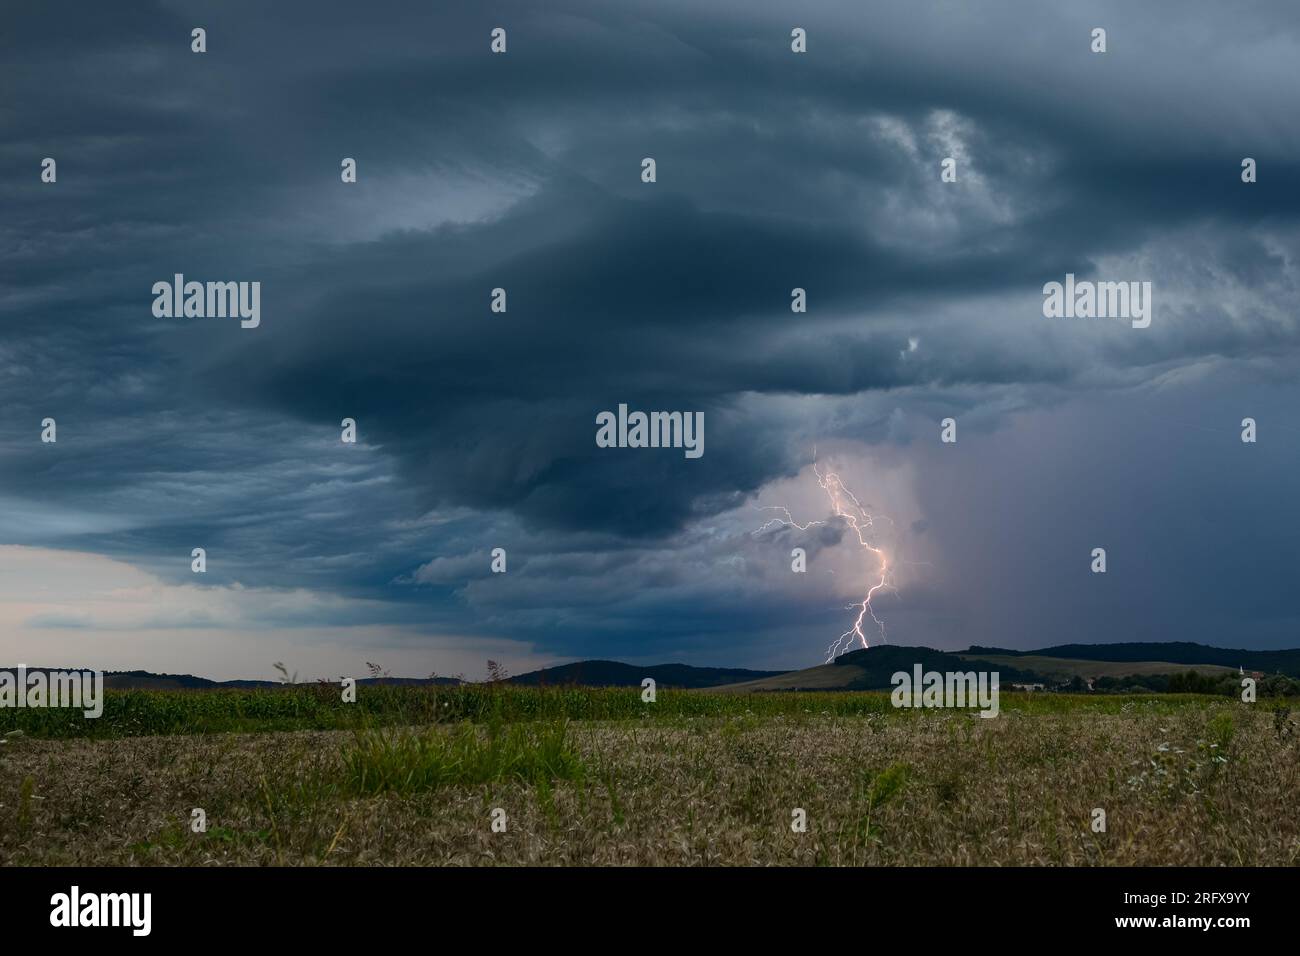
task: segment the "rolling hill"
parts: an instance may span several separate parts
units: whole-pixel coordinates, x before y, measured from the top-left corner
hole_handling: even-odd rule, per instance
[[[774,677],[782,672],[731,668],[699,667],[677,663],[646,666],[603,660],[586,660],[543,669],[508,678],[507,683],[536,686],[541,685],[573,685],[623,687],[640,687],[643,679],[648,677],[654,679],[658,687],[679,688],[701,688]]]
[[[920,663],[924,669],[941,671],[998,670],[1003,686],[1013,683],[1061,683],[1077,676],[1085,679],[1138,677],[1193,672],[1207,676],[1236,672],[1237,668],[1300,678],[1300,649],[1261,651],[1220,648],[1185,642],[1144,642],[1101,645],[1068,644],[1027,651],[974,645],[963,651],[940,651],[929,648],[886,645],[846,653],[831,663],[793,671],[772,671],[679,664],[637,665],[607,660],[584,660],[550,667],[507,678],[508,683],[527,686],[584,686],[639,687],[646,676],[654,679],[659,687],[727,691],[889,689],[892,674]],[[275,688],[283,685],[276,680],[238,680],[218,681],[186,674],[164,674],[136,670],[105,672],[105,685],[113,689],[197,690],[227,688]],[[454,685],[462,682],[454,678],[358,677],[358,684]],[[28,667],[28,673],[50,668]]]
[[[1183,664],[1167,661],[1104,661],[1055,657],[1037,654],[1013,655],[978,654],[963,653],[957,656],[972,662],[980,661],[1002,668],[1016,668],[1040,674],[1049,681],[1064,681],[1076,676],[1088,679],[1100,677],[1137,677],[1193,671],[1203,675],[1236,674],[1237,668],[1211,664]]]
[[[742,692],[789,690],[869,690],[892,689],[891,676],[898,671],[910,672],[917,663],[926,671],[961,672],[979,669],[976,662],[955,653],[939,651],[930,648],[881,645],[872,648],[845,653],[828,664],[715,688],[719,690]],[[1015,682],[1041,682],[1045,679],[1034,671],[1014,666],[990,665],[983,669],[998,670],[1003,686]]]
[[[1021,651],[972,645],[966,653],[985,659],[990,655],[1005,657],[1024,657],[1028,656],[1122,663],[1160,661],[1180,665],[1216,665],[1233,669],[1243,668],[1268,674],[1277,673],[1300,678],[1300,649],[1258,651],[1214,647],[1190,642],[1134,642],[1110,644],[1075,644],[1059,645],[1031,651]]]
[[[928,648],[883,645],[844,654],[831,663],[715,688],[719,690],[741,692],[788,690],[890,690],[890,679],[896,671],[910,671],[917,662],[926,670],[957,672],[976,670],[997,670],[1003,687],[1016,683],[1061,684],[1077,676],[1089,680],[1099,677],[1138,677],[1193,672],[1209,676],[1236,672],[1237,667],[1213,663],[1152,659],[1171,645],[1149,643],[1129,646],[1135,650],[1117,660],[1059,656],[1045,651],[1023,652],[974,646],[964,652],[944,652]],[[1221,661],[1239,652],[1189,645],[1184,646],[1219,653]],[[1060,651],[1100,650],[1079,645],[1062,645]],[[1199,656],[1192,653],[1178,653],[1174,656]]]

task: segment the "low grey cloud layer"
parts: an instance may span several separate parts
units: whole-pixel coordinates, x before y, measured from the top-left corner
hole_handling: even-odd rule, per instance
[[[239,626],[270,634],[344,625],[392,635],[407,650],[444,641],[519,642],[521,659],[591,656],[773,666],[812,664],[843,627],[867,570],[837,524],[756,534],[777,504],[819,521],[830,515],[810,466],[814,450],[892,521],[897,586],[881,601],[891,640],[955,648],[974,642],[1026,647],[1071,640],[1180,639],[1253,647],[1296,643],[1296,617],[1285,600],[1300,544],[1289,481],[1300,459],[1296,382],[1300,277],[1300,126],[1294,118],[1300,11],[1282,0],[1232,10],[1211,2],[1053,9],[1030,3],[818,3],[805,10],[753,3],[361,4],[48,4],[11,11],[0,41],[9,95],[0,113],[0,504],[0,543],[106,556],[154,575],[163,587],[195,587],[190,548],[209,550],[208,588],[319,596],[283,607],[269,598]],[[595,447],[595,413],[618,406],[705,412],[705,456]],[[1066,276],[1153,282],[1153,324],[1043,318],[1042,285]],[[173,275],[262,282],[262,323],[153,317],[150,286]],[[14,613],[24,633],[113,628],[119,666],[152,666],[128,633],[71,600]],[[166,626],[222,627],[232,606],[215,600]],[[1087,572],[1095,546],[1112,555],[1105,578]],[[810,574],[789,573],[793,546],[809,550]],[[491,548],[508,549],[510,572],[489,574]],[[489,53],[489,30],[508,29],[509,53]],[[958,419],[958,444],[940,445],[938,422]],[[1238,441],[1244,416],[1260,421],[1259,444]],[[358,446],[338,442],[343,417],[358,420]],[[58,184],[38,180],[44,156],[58,158]],[[58,419],[57,445],[38,442],[44,417]],[[808,30],[808,54],[790,53],[792,27]],[[508,289],[508,313],[488,311],[492,288]],[[357,158],[358,183],[340,183],[342,157]],[[208,30],[208,53],[190,53],[192,27]],[[1108,53],[1088,51],[1095,26],[1108,29]],[[957,158],[958,182],[939,182],[942,158]],[[790,312],[791,288],[807,289],[808,313]],[[1259,162],[1259,182],[1240,182],[1244,156]],[[656,158],[658,182],[640,182],[645,156]]]

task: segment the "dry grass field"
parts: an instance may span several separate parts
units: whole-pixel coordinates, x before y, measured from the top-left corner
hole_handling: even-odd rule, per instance
[[[1144,699],[1120,700],[1109,706],[1034,712],[1007,706],[996,720],[946,710],[852,715],[747,712],[728,715],[442,725],[345,730],[64,739],[12,738],[0,751],[0,865],[320,865],[1178,865],[1294,865],[1300,861],[1300,740],[1288,711],[1206,699],[1176,706]],[[192,809],[206,811],[206,833],[191,831]],[[795,807],[807,812],[807,832],[791,831]],[[1091,829],[1093,808],[1106,810],[1106,833]],[[505,810],[506,832],[492,832],[493,808]]]

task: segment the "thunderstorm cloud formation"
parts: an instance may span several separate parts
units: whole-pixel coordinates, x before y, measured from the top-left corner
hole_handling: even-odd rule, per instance
[[[340,674],[376,659],[396,673],[479,673],[487,656],[519,669],[581,656],[777,668],[813,665],[850,620],[871,568],[816,484],[813,449],[887,524],[895,578],[876,606],[899,644],[1035,646],[1073,641],[1186,640],[1255,648],[1296,644],[1297,616],[1289,599],[1300,550],[1297,296],[1300,292],[1300,10],[1288,0],[1252,3],[1248,17],[1221,3],[815,3],[560,0],[554,3],[155,2],[17,4],[0,32],[6,92],[0,115],[0,660],[264,677],[279,659],[310,675]],[[1043,317],[1043,285],[1066,277],[1152,282],[1153,324]],[[704,412],[706,453],[596,447],[595,415],[618,406]],[[261,323],[153,316],[151,286],[175,276],[261,282]],[[822,525],[763,529],[774,505]],[[1092,548],[1107,548],[1108,574],[1089,573]],[[508,30],[508,53],[491,54],[488,34]],[[58,159],[57,183],[40,182],[42,158]],[[340,182],[341,158],[357,159],[357,183]],[[940,443],[940,420],[958,421],[958,442]],[[807,30],[807,54],[791,53],[791,28]],[[345,417],[357,420],[358,444],[339,442]],[[207,29],[207,53],[190,52],[193,27]],[[1240,442],[1244,417],[1258,421],[1258,443]],[[1109,33],[1104,56],[1088,47],[1095,26]],[[794,547],[808,552],[808,573],[790,572]],[[191,573],[194,547],[207,549],[207,574]],[[489,311],[495,287],[508,289],[508,311]],[[807,313],[791,312],[791,289],[807,290]],[[509,554],[507,574],[488,568],[495,547]],[[956,159],[957,183],[940,182],[942,159]],[[57,420],[57,443],[39,441],[44,418]],[[1257,161],[1258,182],[1242,183],[1242,158]],[[641,182],[642,158],[656,159],[657,182]]]

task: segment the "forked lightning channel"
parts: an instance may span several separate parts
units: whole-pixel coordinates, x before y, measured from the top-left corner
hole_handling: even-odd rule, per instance
[[[886,637],[885,623],[876,616],[872,601],[878,593],[889,588],[888,580],[891,569],[886,553],[869,539],[877,516],[892,523],[891,519],[869,514],[856,497],[844,484],[839,475],[829,470],[823,473],[814,456],[813,468],[820,486],[828,495],[834,516],[843,520],[854,533],[861,547],[872,554],[879,561],[879,579],[873,578],[861,602],[849,605],[848,609],[858,611],[854,624],[827,648],[827,664],[856,644],[865,649],[870,646],[864,628],[865,619],[870,616],[883,641]],[[802,530],[828,523],[824,521],[812,521],[802,525],[795,521],[789,510],[782,506],[768,506],[760,510],[775,510],[783,513],[785,518],[772,518],[754,533],[759,534],[774,526],[787,526]]]

